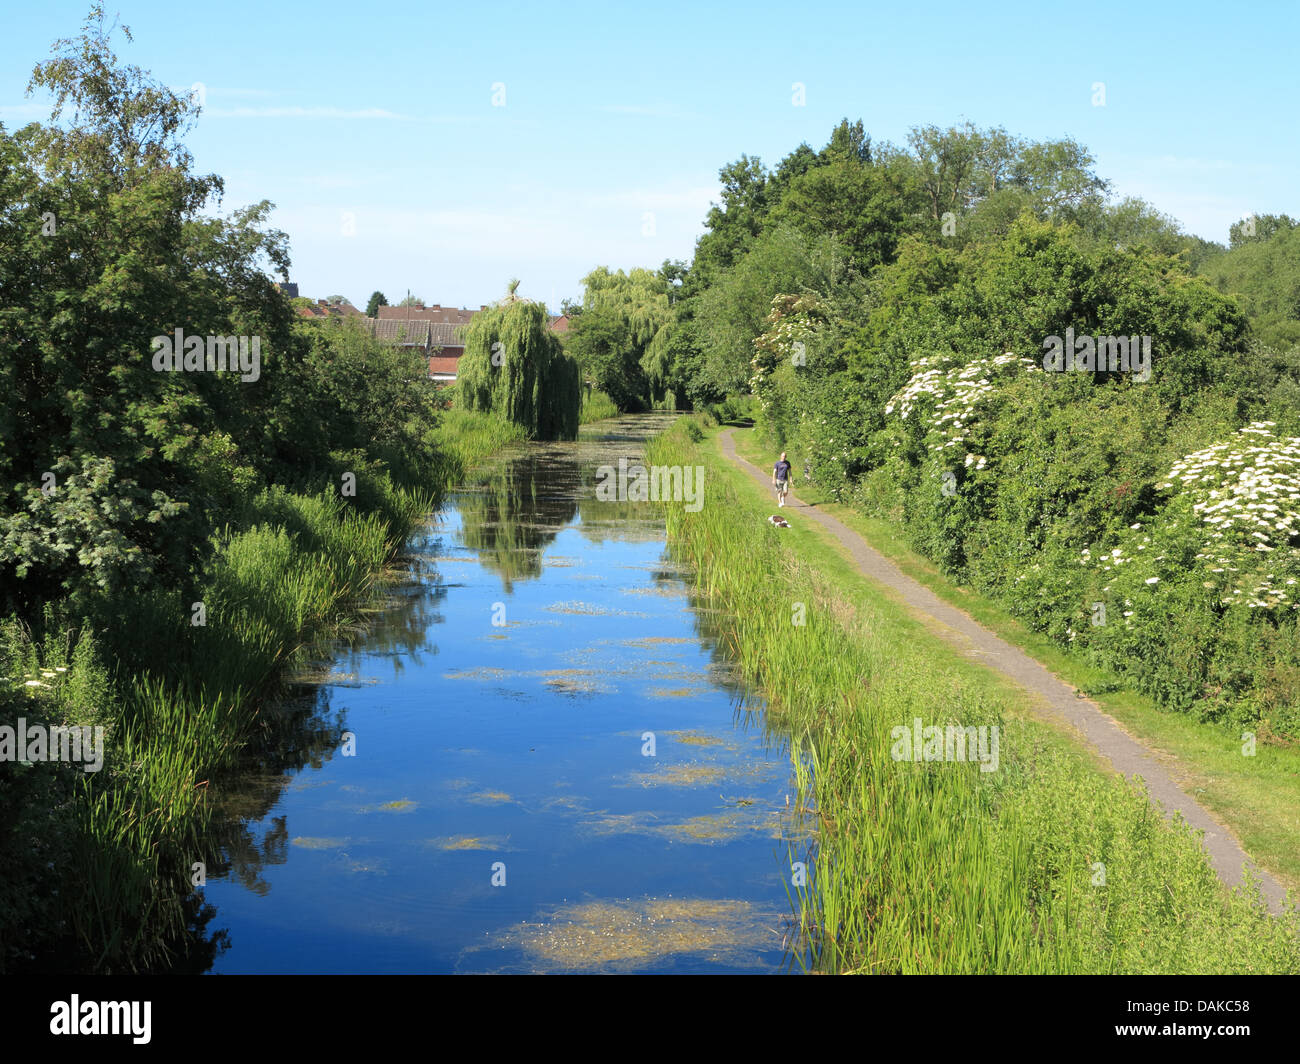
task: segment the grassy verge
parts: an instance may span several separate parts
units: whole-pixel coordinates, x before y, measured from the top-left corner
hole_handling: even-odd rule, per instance
[[[1253,757],[1243,757],[1240,732],[1196,721],[1183,714],[1161,711],[1146,697],[1125,687],[1123,681],[1104,668],[1080,660],[1043,636],[1028,629],[997,604],[949,580],[937,567],[911,550],[897,527],[835,502],[814,486],[799,487],[800,497],[840,520],[909,576],[1010,643],[1025,651],[1070,685],[1084,691],[1138,740],[1165,756],[1176,779],[1235,833],[1248,853],[1290,889],[1300,889],[1300,748],[1259,744]],[[764,469],[773,461],[752,429],[734,431],[737,453]],[[839,551],[831,536],[814,526],[809,530]]]
[[[214,531],[206,561],[186,591],[159,590],[114,596],[107,623],[72,626],[49,610],[41,634],[10,620],[0,630],[0,718],[43,727],[97,725],[104,729],[99,769],[37,758],[0,777],[0,807],[14,814],[0,841],[6,873],[0,886],[0,969],[112,971],[202,969],[216,947],[195,934],[213,914],[196,891],[199,867],[215,871],[223,859],[210,834],[214,792],[252,757],[265,772],[300,766],[303,759],[287,719],[273,709],[288,669],[301,661],[306,649],[334,636],[368,607],[408,534],[435,506],[437,496],[479,460],[520,437],[517,429],[483,415],[452,411],[436,428],[435,459],[419,487],[397,485],[382,469],[359,469],[354,497],[326,490],[315,496],[272,488],[248,500],[238,525]]]
[[[580,414],[580,424],[586,424],[596,421],[617,416],[619,412],[617,406],[607,394],[602,391],[593,389],[590,393],[584,392]]]
[[[654,442],[648,459],[658,465],[705,465],[708,479],[705,505],[698,513],[667,507],[672,546],[695,568],[695,581],[726,617],[724,642],[742,669],[767,694],[770,722],[791,735],[801,808],[817,831],[806,852],[790,854],[808,865],[808,884],[796,888],[803,927],[817,964],[823,970],[888,973],[1033,972],[1300,972],[1300,914],[1272,920],[1255,891],[1225,891],[1188,828],[1163,821],[1140,788],[1099,768],[1071,739],[1035,717],[1023,691],[956,655],[885,593],[858,579],[842,556],[805,529],[777,530],[765,522],[771,501],[698,435],[699,423],[684,421]],[[923,727],[988,728],[984,764],[968,759],[911,757],[902,742],[919,718]],[[993,735],[999,736],[996,770],[990,768]]]

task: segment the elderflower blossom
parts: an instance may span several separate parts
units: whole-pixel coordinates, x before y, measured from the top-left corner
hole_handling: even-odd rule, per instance
[[[976,418],[978,406],[996,391],[998,385],[1014,374],[1009,368],[1032,372],[1041,370],[1033,360],[1007,352],[992,358],[982,358],[963,365],[951,365],[953,356],[927,356],[912,361],[913,375],[905,386],[892,398],[885,408],[886,415],[895,414],[905,421],[927,398],[933,401],[932,418],[929,425],[935,437],[927,443],[931,450],[941,452],[949,448],[961,446],[970,439],[971,421]],[[965,465],[979,469],[986,467],[986,458],[968,453]]]
[[[1286,571],[1300,569],[1300,552],[1291,543],[1300,533],[1300,438],[1278,438],[1272,431],[1276,423],[1262,420],[1238,431],[1234,440],[1219,443],[1179,459],[1157,488],[1187,497],[1203,528],[1204,540],[1195,558],[1215,580],[1201,582],[1204,588],[1220,590],[1219,604],[1269,610],[1280,608],[1300,609],[1293,591],[1297,578]],[[1134,560],[1152,542],[1148,534],[1126,552],[1119,548],[1100,557],[1115,567]],[[1092,557],[1085,549],[1079,563],[1088,566]],[[1160,576],[1145,579],[1147,586],[1159,583]]]

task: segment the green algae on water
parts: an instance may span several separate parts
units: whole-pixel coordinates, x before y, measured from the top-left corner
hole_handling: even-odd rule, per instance
[[[698,956],[728,968],[761,968],[760,951],[779,948],[780,913],[760,911],[748,902],[734,899],[700,899],[649,898],[639,901],[615,902],[597,901],[563,907],[534,922],[525,922],[496,936],[492,947],[512,946],[521,950],[536,971],[636,970],[660,965],[674,958]]]

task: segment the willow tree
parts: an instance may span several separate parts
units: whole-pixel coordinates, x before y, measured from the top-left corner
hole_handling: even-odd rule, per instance
[[[624,410],[634,410],[664,399],[669,383],[670,360],[669,347],[675,316],[670,304],[670,284],[664,273],[637,268],[625,273],[599,266],[584,278],[583,310],[566,341],[586,373]]]
[[[581,399],[581,375],[577,361],[565,353],[557,336],[551,331],[543,306],[515,295],[516,281],[503,301],[476,315],[468,328],[464,353],[457,366],[459,401],[464,408],[495,412],[522,426],[530,439],[569,440],[577,437]]]

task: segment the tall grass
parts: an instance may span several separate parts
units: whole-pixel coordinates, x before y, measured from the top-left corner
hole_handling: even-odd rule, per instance
[[[418,486],[400,486],[380,467],[359,464],[356,498],[327,491],[312,495],[273,487],[246,501],[237,524],[213,531],[205,559],[186,592],[160,588],[112,602],[99,635],[68,629],[66,618],[46,616],[42,638],[11,622],[0,624],[0,714],[6,722],[23,714],[29,722],[105,725],[105,762],[98,774],[54,763],[35,766],[12,778],[0,772],[0,807],[43,836],[35,845],[11,824],[0,838],[0,859],[9,862],[0,900],[0,968],[54,963],[33,951],[60,951],[80,969],[102,972],[169,969],[185,948],[195,899],[190,878],[195,861],[214,867],[221,854],[209,852],[214,789],[260,743],[273,741],[262,709],[281,691],[286,670],[312,645],[336,633],[366,602],[415,524],[432,510],[440,493],[486,455],[522,437],[520,429],[488,415],[451,411],[440,420],[431,463]],[[59,895],[32,898],[32,885],[51,880],[50,863]],[[196,624],[195,603],[203,603],[202,624]]]
[[[589,392],[584,392],[580,413],[580,424],[586,424],[596,421],[617,416],[619,411],[613,400],[604,392],[598,389],[593,389]]]
[[[744,672],[765,691],[770,725],[790,734],[800,808],[818,829],[806,855],[811,878],[794,896],[807,948],[820,970],[873,973],[1184,973],[1300,971],[1300,914],[1271,918],[1256,890],[1224,890],[1189,827],[1164,821],[1139,786],[1098,770],[1088,757],[1046,724],[1014,714],[1006,688],[930,639],[881,595],[864,587],[851,592],[790,553],[735,472],[693,439],[704,427],[680,422],[649,447],[649,463],[706,466],[709,491],[702,511],[666,508],[670,542],[694,570],[696,583],[723,612],[723,642]],[[977,763],[894,761],[892,729],[920,718],[925,724],[999,727],[999,770],[982,773]]]

